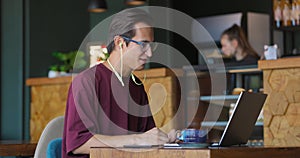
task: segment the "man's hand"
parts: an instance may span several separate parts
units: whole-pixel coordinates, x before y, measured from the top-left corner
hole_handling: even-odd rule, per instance
[[[169,140],[168,135],[159,129],[155,127],[148,131],[142,134],[135,135],[137,136],[137,139],[136,144],[141,145],[161,145],[166,143],[170,141]]]
[[[91,147],[108,147],[106,146],[113,147],[122,147],[125,145],[161,145],[175,141],[176,137],[176,133],[175,130],[172,130],[167,134],[155,127],[148,131],[144,133],[140,134],[124,135],[110,136],[97,134],[95,135],[85,143],[73,151],[74,154],[89,154],[89,151]]]
[[[169,140],[168,143],[172,143],[176,141],[177,137],[177,131],[175,129],[171,129],[169,133],[168,132],[168,136]]]

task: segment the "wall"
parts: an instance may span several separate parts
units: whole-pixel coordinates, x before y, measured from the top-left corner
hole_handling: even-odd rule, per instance
[[[49,66],[55,62],[54,58],[51,56],[51,52],[56,51],[66,51],[77,50],[89,30],[89,14],[87,11],[88,1],[86,0],[41,0],[36,1],[29,1],[29,9],[30,43],[29,45],[30,49],[29,55],[30,53],[29,71],[30,77],[41,77],[47,76],[47,71]]]
[[[185,13],[195,18],[205,16],[216,15],[235,12],[245,12],[250,11],[262,13],[270,13],[272,10],[271,1],[264,1],[262,2],[258,0],[249,1],[245,0],[240,1],[240,0],[212,1],[205,2],[205,4],[201,1],[189,1],[188,3],[184,1],[173,1],[169,0],[165,1],[154,0],[150,0],[148,5],[155,6],[161,6],[170,7],[176,9]],[[172,33],[165,30],[157,29],[155,31],[155,40],[169,45],[177,49],[182,52],[187,59],[193,64],[198,64],[198,55],[197,51],[193,46],[193,45],[175,33]],[[126,8],[122,0],[112,0],[108,2],[108,8],[107,12],[101,13],[92,13],[90,17],[91,17],[91,29],[104,19],[109,16],[121,10]],[[181,66],[174,62],[174,57],[170,56],[165,56],[163,57],[169,65],[173,65],[175,67]],[[160,65],[155,64],[151,64],[150,67],[159,67]],[[161,15],[166,17],[169,15]]]
[[[272,12],[271,1],[251,0],[252,1],[244,0],[228,0],[224,1],[206,1],[204,4],[203,1],[177,1],[172,4],[174,8],[187,14],[194,18],[202,17],[207,16],[224,14],[229,13],[242,12],[244,13],[249,11],[261,13],[266,13],[270,14]],[[176,35],[175,35],[173,44],[175,48],[176,48],[182,52],[183,52],[187,59],[188,58],[192,65],[193,64],[198,64],[198,51],[194,48],[192,44],[187,41]]]
[[[122,10],[128,8],[126,7],[129,7],[124,4],[124,0],[106,0],[108,9],[104,12],[100,13],[90,13],[90,31],[94,27],[100,22],[106,18]]]
[[[87,33],[89,29],[89,14],[87,8],[88,1],[84,0],[66,0],[62,1],[58,0],[41,0],[37,1],[27,0],[1,0],[1,76],[1,109],[0,114],[1,118],[0,139],[29,139],[29,125],[30,107],[29,103],[30,99],[29,89],[25,84],[26,79],[30,77],[46,77],[49,66],[55,62],[50,53],[54,51],[65,51],[76,50]]]
[[[38,0],[22,0],[1,0],[1,84],[1,130],[1,139],[22,139],[28,137],[29,123],[29,101],[30,99],[29,90],[25,83],[26,78],[33,77],[45,77],[47,74],[47,69],[54,61],[50,53],[57,50],[66,51],[77,49],[87,33],[92,28],[105,18],[129,6],[123,5],[123,0],[107,0],[109,9],[104,13],[92,13],[90,14],[86,11],[88,0]],[[270,12],[270,2],[257,0],[249,1],[245,0],[207,1],[204,6],[203,1],[173,1],[169,0],[165,1],[155,0],[150,0],[149,5],[168,6],[184,12],[194,17],[205,16],[240,11],[247,11]],[[176,48],[185,53],[186,57],[190,60],[192,64],[197,64],[198,58],[189,43],[181,39],[177,40],[176,35],[160,30],[163,33],[158,33],[157,39],[169,43]],[[172,62],[172,57],[166,57],[167,61]]]
[[[270,9],[272,9],[270,5],[272,1],[266,1],[254,0],[250,1],[246,0],[228,0],[224,1],[207,1],[204,3],[201,1],[196,1],[186,2],[180,1],[174,2],[174,8],[179,10],[195,18],[197,17],[204,16],[216,15],[220,14],[238,12],[242,12],[253,11],[263,13],[269,13]]]
[[[1,104],[1,134],[0,139],[22,139],[23,135],[23,108],[22,104],[23,96],[22,92],[23,90],[23,51],[24,47],[23,38],[24,38],[23,31],[23,5],[22,1],[16,0],[2,0],[1,3]]]
[[[109,0],[107,1],[108,9],[106,12],[100,13],[91,13],[90,16],[90,28],[91,30],[98,24],[103,20],[124,9],[134,7],[136,6],[129,6],[125,4],[124,5],[124,0]],[[170,37],[170,32],[169,32],[165,30],[155,28],[155,41],[167,44],[171,44],[170,43],[172,37]],[[172,5],[172,0],[163,0],[165,1],[157,0],[150,0],[141,6],[144,6],[150,5],[151,6],[156,6],[171,7]],[[166,60],[168,64],[172,65],[172,57],[168,56],[165,53],[160,55],[160,57]],[[161,65],[156,63],[151,63],[145,66],[148,68],[161,67]],[[101,33],[107,36],[107,35],[109,35],[102,32]],[[160,15],[163,16],[168,17],[168,15]],[[92,33],[96,35],[97,35],[97,32]],[[93,37],[94,40],[98,37]],[[103,30],[98,30],[101,31]]]

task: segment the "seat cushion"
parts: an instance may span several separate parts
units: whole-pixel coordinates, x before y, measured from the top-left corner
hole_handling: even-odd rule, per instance
[[[46,153],[47,158],[61,158],[62,152],[61,154],[62,150],[62,138],[54,138],[56,139],[52,139],[49,143],[47,148]]]

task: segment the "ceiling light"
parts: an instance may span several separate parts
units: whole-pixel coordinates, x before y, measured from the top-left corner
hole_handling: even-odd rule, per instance
[[[145,4],[146,0],[125,0],[125,4],[130,5],[141,5]]]
[[[98,13],[103,12],[107,10],[107,5],[105,0],[90,0],[89,7],[88,5],[88,10],[89,12]]]

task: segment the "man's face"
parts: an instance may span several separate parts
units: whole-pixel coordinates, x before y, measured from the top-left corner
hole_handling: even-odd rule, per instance
[[[222,47],[222,52],[225,54],[223,55],[229,56],[233,56],[236,50],[236,49],[233,44],[232,41],[229,40],[228,35],[225,34],[225,36],[224,34],[221,38],[221,42],[220,40]]]
[[[139,70],[143,69],[145,64],[150,57],[152,56],[152,52],[150,48],[145,51],[143,51],[141,46],[136,43],[132,42],[129,42],[125,51],[124,50],[125,54],[123,54],[124,62],[126,62],[125,64],[129,66],[132,70]],[[136,32],[135,36],[130,39],[141,42],[151,42],[154,40],[153,29],[148,25],[144,23],[137,23],[136,25],[135,23]]]

